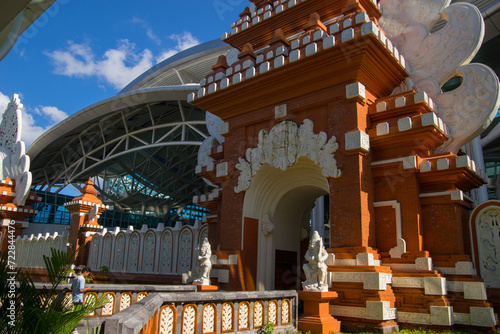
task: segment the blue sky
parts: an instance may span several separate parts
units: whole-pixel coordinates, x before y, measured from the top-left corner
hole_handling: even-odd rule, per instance
[[[246,0],[199,0],[183,1],[161,0],[138,1],[124,0],[58,0],[29,28],[21,36],[12,50],[0,63],[0,113],[4,110],[13,94],[19,94],[24,105],[22,138],[28,146],[42,133],[68,116],[91,104],[114,95],[136,77],[165,58],[194,45],[220,37],[223,32],[230,31],[230,25],[250,2]]]

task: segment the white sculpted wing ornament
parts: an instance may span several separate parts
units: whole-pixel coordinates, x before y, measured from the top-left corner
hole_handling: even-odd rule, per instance
[[[419,92],[424,91],[433,99],[437,107],[436,112],[448,127],[451,135],[450,139],[437,149],[435,153],[456,152],[465,144],[477,136],[490,124],[496,113],[500,104],[498,77],[489,67],[479,64],[468,64],[477,53],[484,37],[484,22],[480,12],[475,6],[465,3],[457,3],[450,6],[450,0],[418,0],[414,1],[398,0],[381,0],[383,15],[379,22],[386,35],[405,57],[409,69],[410,77],[397,88],[394,93],[414,89]],[[454,90],[443,94],[441,89],[442,85],[455,76],[461,78],[461,86]],[[446,20],[443,28],[431,34],[431,30],[439,20]]]
[[[9,178],[16,181],[15,191],[16,195],[13,201],[14,204],[19,206],[24,205],[30,189],[32,177],[29,171],[30,163],[29,156],[25,155],[25,144],[21,140],[22,109],[23,107],[17,94],[15,94],[3,114],[0,126],[0,179]]]

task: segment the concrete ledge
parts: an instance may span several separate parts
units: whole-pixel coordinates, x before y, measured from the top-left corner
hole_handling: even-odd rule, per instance
[[[148,293],[159,292],[196,292],[196,286],[192,285],[144,285],[122,284],[97,284],[87,283],[86,286],[87,287],[93,286],[92,291],[95,292],[107,292],[109,291],[114,292],[119,291],[136,292],[140,292],[147,291]],[[61,291],[67,289],[71,290],[71,284],[60,284],[57,289],[57,291]],[[42,289],[45,285],[45,287],[50,288],[50,284],[40,283],[34,283],[36,289]]]

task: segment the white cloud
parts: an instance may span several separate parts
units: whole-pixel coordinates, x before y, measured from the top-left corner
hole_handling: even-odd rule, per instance
[[[7,106],[10,101],[10,98],[2,93],[0,91],[0,115],[2,115],[5,110],[6,110]]]
[[[52,125],[45,127],[45,128],[35,124],[39,123],[36,122],[32,114],[27,112],[25,107],[23,108],[22,117],[22,122],[21,139],[26,143],[26,147],[30,146],[33,142],[52,126]]]
[[[156,62],[158,63],[174,55],[179,52],[199,44],[200,43],[197,38],[193,36],[190,32],[185,32],[181,34],[173,34],[168,37],[177,42],[177,45],[173,48],[163,51],[160,55],[156,57]]]
[[[55,66],[54,73],[71,77],[97,77],[113,87],[117,89],[121,89],[156,63],[158,63],[179,52],[196,45],[200,42],[189,32],[185,32],[181,34],[174,34],[167,37],[173,40],[177,43],[173,48],[163,50],[158,56],[154,57],[151,51],[147,48],[141,51],[137,50],[136,45],[126,40],[120,40],[116,48],[109,49],[99,58],[88,44],[78,44],[70,41],[67,48],[45,53],[51,59]],[[153,40],[160,42],[160,40],[149,27],[145,26],[147,35]],[[147,24],[139,19],[133,19],[132,22],[142,24]]]
[[[130,22],[138,24],[143,27],[142,28],[146,30],[146,36],[149,38],[158,45],[161,45],[161,40],[154,32],[147,22],[141,19],[135,17],[134,16]]]
[[[56,107],[52,106],[40,106],[40,108],[35,108],[37,109],[37,113],[39,113],[43,115],[47,115],[54,124],[58,123],[62,121],[68,117],[68,116],[65,112],[60,110]],[[41,113],[40,111],[41,108]]]
[[[59,50],[46,53],[56,65],[55,72],[57,74],[73,77],[89,77],[94,76],[104,80],[116,89],[122,88],[153,65],[153,56],[150,50],[146,49],[141,52],[137,52],[135,44],[131,43],[127,40],[120,40],[117,48],[107,50],[101,58],[97,59],[92,49],[87,45],[70,42],[69,47],[64,50]]]
[[[25,143],[27,147],[32,144],[35,140],[47,130],[67,117],[67,114],[56,107],[52,106],[41,106],[31,110],[25,107],[22,109],[22,121],[21,138]],[[2,115],[11,99],[0,91],[0,115]],[[49,123],[44,127],[39,125],[43,119],[48,119]]]

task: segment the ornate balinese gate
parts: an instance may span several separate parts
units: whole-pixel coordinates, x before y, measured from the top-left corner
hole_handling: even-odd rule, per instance
[[[201,82],[199,92],[187,100],[220,117],[218,140],[211,139],[212,150],[206,148],[197,172],[216,186],[213,192],[197,198],[197,203],[211,209],[213,214],[208,218],[210,242],[216,252],[238,254],[240,269],[233,271],[225,289],[272,289],[275,284],[274,269],[276,250],[299,252],[301,224],[315,198],[328,193],[330,216],[330,266],[331,288],[340,296],[331,303],[331,312],[348,331],[369,327],[388,330],[398,325],[405,327],[468,325],[490,327],[496,325],[493,310],[483,294],[471,260],[470,230],[466,222],[473,203],[464,193],[485,183],[481,174],[466,155],[457,155],[460,147],[479,134],[489,124],[499,106],[498,80],[491,70],[480,64],[466,65],[478,50],[484,30],[479,10],[468,4],[449,5],[449,1],[434,1],[308,0],[253,0],[222,39],[233,47],[225,57],[221,56],[210,74]],[[462,77],[461,86],[444,94],[440,88],[453,76]],[[431,35],[431,29],[440,18],[446,20],[445,27]]]

